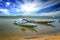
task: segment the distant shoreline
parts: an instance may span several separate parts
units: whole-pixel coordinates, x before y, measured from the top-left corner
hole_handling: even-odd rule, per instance
[[[30,18],[41,19],[60,19],[60,16],[0,16],[0,19],[13,19],[24,18]]]

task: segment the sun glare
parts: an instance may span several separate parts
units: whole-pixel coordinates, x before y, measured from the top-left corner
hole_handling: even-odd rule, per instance
[[[21,7],[21,9],[25,12],[33,12],[37,10],[36,6],[34,5],[36,4],[23,4]]]

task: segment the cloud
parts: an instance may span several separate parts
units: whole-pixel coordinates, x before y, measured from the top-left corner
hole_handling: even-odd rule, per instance
[[[37,14],[33,13],[26,13],[21,15],[26,16],[55,16],[60,14],[60,11],[54,11],[56,12],[52,12],[42,13],[38,14],[37,12]]]
[[[6,9],[0,9],[1,13],[2,12],[4,13],[2,14],[9,15],[9,11]]]
[[[52,12],[42,13],[36,15],[40,16],[54,16],[60,14],[60,11],[54,11],[56,12]]]
[[[7,8],[5,9],[2,8],[2,9],[0,9],[1,12],[3,12],[3,13],[0,13],[0,16],[2,14],[2,15],[5,14],[5,15],[18,15],[18,14],[20,15],[21,13],[22,15],[29,15],[30,16],[30,15],[37,15],[37,16],[52,16],[52,15],[57,15],[57,14],[60,14],[59,11],[56,11],[56,12],[50,12],[51,10],[50,10],[51,8],[50,7],[54,6],[54,5],[56,5],[60,3],[60,0],[49,0],[49,1],[46,1],[44,2],[44,0],[21,0],[19,1],[19,0],[15,0],[16,3],[13,3],[13,2],[6,2],[5,6],[3,5],[4,7],[6,6]],[[43,12],[44,10],[47,10],[48,8],[49,12],[47,12],[45,13]],[[42,10],[42,13],[39,10]],[[52,10],[55,10],[56,8]],[[37,12],[37,14],[35,14]],[[44,10],[41,9],[44,9]],[[39,11],[39,14],[38,11]],[[10,5],[11,4],[11,5]],[[6,5],[7,5],[7,6]],[[49,8],[50,8],[50,9]]]

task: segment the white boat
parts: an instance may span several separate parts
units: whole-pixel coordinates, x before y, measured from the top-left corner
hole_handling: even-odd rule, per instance
[[[38,20],[32,19],[34,20],[28,19],[21,19],[24,20],[30,23],[37,23],[46,24],[56,22],[53,20]]]
[[[30,23],[24,20],[18,19],[14,21],[14,23],[15,25],[24,26],[32,28],[36,27],[37,25],[33,23]]]

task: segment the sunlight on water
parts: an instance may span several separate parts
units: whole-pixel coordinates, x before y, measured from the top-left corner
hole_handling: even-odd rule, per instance
[[[22,26],[15,25],[14,22],[16,19],[0,19],[0,28],[1,32],[0,30],[0,35],[3,34],[4,35],[8,35],[6,34],[11,35],[9,34],[16,35],[14,34],[21,35],[28,35],[37,34],[35,35],[40,34],[48,34],[53,33],[60,32],[59,29],[60,31],[60,23],[58,23],[57,19],[56,22],[49,24],[37,24],[38,26],[34,28],[30,28]],[[35,31],[37,32],[32,32]]]
[[[32,36],[33,37],[33,36],[44,35],[44,34],[53,34],[54,33],[55,34],[55,33],[60,33],[59,29],[60,30],[60,24],[59,21],[57,19],[54,19],[56,21],[52,23],[49,24],[40,24],[38,23],[37,25],[39,25],[36,27],[34,28],[25,27],[25,26],[19,26],[19,25],[15,25],[14,22],[16,19],[0,19],[0,37],[12,37],[12,36],[26,37],[26,36],[30,36],[31,37]],[[41,20],[46,20],[46,19],[41,19]],[[52,19],[47,19],[47,20],[52,20]],[[32,36],[32,35],[34,35]],[[36,23],[35,23],[36,24]]]

